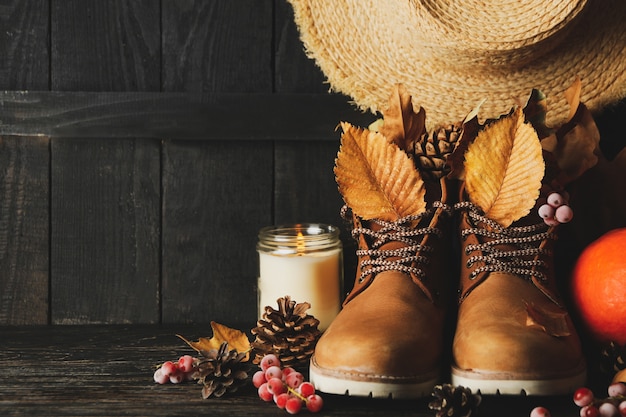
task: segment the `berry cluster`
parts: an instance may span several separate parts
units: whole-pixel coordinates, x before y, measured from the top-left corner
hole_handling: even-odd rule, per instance
[[[573,397],[574,403],[580,407],[580,415],[583,417],[626,417],[626,384],[618,382],[609,385],[608,390],[608,397],[600,399],[595,397],[593,393],[589,388],[583,387],[576,390]]]
[[[180,356],[178,362],[166,361],[154,372],[154,381],[160,384],[164,384],[168,382],[176,384],[184,381],[193,379],[192,376],[195,370],[193,357],[189,355]]]
[[[580,417],[626,417],[626,384],[620,382],[609,384],[608,391],[608,397],[604,398],[596,398],[593,393],[589,388],[585,387],[578,388],[574,393],[573,398],[574,403],[580,407]],[[530,417],[550,417],[550,411],[544,407],[539,406],[533,409],[530,414]]]
[[[268,402],[273,400],[279,408],[284,409],[291,414],[296,414],[301,411],[303,404],[310,412],[316,412],[320,411],[323,405],[323,401],[321,397],[315,393],[315,387],[309,382],[305,382],[302,374],[291,367],[282,367],[279,358],[273,354],[267,354],[261,360],[259,365],[261,369],[254,374],[252,378],[253,385],[258,389],[258,394],[261,399]]]
[[[558,192],[551,192],[545,200],[540,198],[538,212],[539,215],[548,226],[555,226],[562,223],[566,223],[572,220],[573,216],[573,211],[568,204],[569,196],[566,191]]]

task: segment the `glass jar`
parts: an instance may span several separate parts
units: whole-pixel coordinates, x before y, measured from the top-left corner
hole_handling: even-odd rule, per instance
[[[340,310],[343,281],[343,260],[342,245],[337,227],[323,224],[307,223],[265,227],[259,231],[257,248],[259,264],[258,289],[258,303],[259,319],[263,314],[267,305],[278,309],[277,301],[279,297],[289,296],[298,303],[307,302],[312,305],[308,313],[320,320],[319,329],[324,331]]]

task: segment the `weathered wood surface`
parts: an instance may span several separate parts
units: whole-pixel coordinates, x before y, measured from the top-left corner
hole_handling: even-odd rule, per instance
[[[158,298],[160,267],[161,205],[160,184],[160,142],[152,140],[113,140],[99,141],[96,147],[93,142],[82,139],[51,139],[51,164],[50,247],[51,322],[56,323],[157,323],[159,319],[159,302]]]
[[[376,116],[356,110],[342,95],[316,94],[268,94],[214,93],[64,92],[0,91],[0,135],[39,136],[74,138],[91,138],[103,140],[107,138],[146,138],[192,140],[312,140],[337,142],[339,135],[336,129],[340,121],[348,121],[356,125],[365,127],[375,120]]]
[[[0,323],[27,324],[48,324],[49,304],[49,225],[48,216],[50,200],[49,195],[49,139],[41,137],[18,138],[14,137],[0,137]]]
[[[253,387],[249,385],[227,397],[203,400],[200,393],[201,387],[192,381],[176,385],[158,385],[153,382],[152,375],[156,366],[166,360],[175,360],[183,354],[195,353],[174,335],[181,334],[192,340],[210,335],[210,328],[195,326],[46,326],[0,327],[0,415],[5,416],[167,416],[280,416],[287,415],[272,403],[265,403],[259,399]],[[326,405],[319,416],[398,416],[425,417],[435,415],[427,406],[429,399],[401,401],[359,398],[322,394]],[[527,417],[534,406],[541,405],[548,407],[554,417],[571,417],[579,414],[570,396],[548,397],[500,397],[490,396],[484,398],[478,414],[483,417]]]

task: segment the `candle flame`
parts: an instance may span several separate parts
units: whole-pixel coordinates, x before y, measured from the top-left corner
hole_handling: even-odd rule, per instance
[[[296,240],[296,250],[299,255],[304,254],[305,250],[305,244],[303,232],[299,231],[298,232]]]

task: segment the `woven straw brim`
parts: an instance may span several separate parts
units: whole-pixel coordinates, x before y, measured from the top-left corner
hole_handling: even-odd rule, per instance
[[[315,59],[333,90],[350,96],[361,109],[377,112],[386,109],[393,84],[402,83],[413,97],[414,104],[425,107],[428,127],[462,121],[469,112],[482,102],[479,112],[480,119],[497,117],[510,111],[513,106],[525,104],[533,88],[540,89],[548,98],[548,125],[558,126],[567,120],[569,107],[563,93],[578,77],[582,82],[581,101],[594,112],[626,96],[626,0],[537,1],[501,0],[501,7],[485,8],[486,1],[348,0],[288,0],[293,5],[295,17],[307,54]]]

